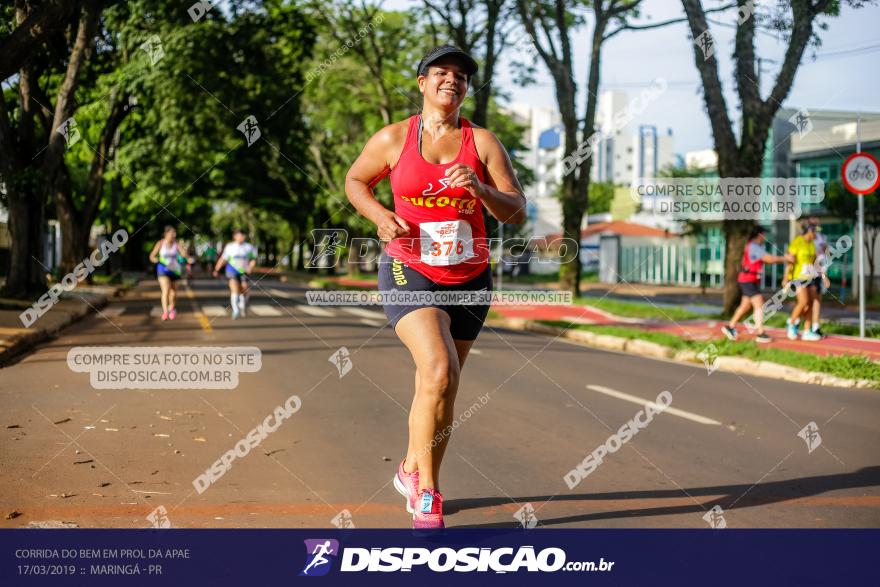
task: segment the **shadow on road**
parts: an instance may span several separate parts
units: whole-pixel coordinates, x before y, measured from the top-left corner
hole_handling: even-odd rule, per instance
[[[808,477],[750,485],[743,484],[690,488],[682,490],[657,490],[584,494],[568,494],[513,497],[513,501],[519,504],[530,502],[534,504],[549,501],[573,501],[584,502],[610,500],[680,498],[687,495],[694,497],[724,495],[703,503],[587,513],[556,518],[540,519],[538,525],[543,526],[608,519],[657,516],[706,512],[717,505],[726,511],[778,503],[817,495],[836,490],[880,486],[880,466],[864,467],[852,473]],[[512,498],[502,497],[450,500],[444,503],[444,512],[449,515],[460,511],[509,504]],[[511,528],[520,527],[519,521],[455,526],[459,528]]]

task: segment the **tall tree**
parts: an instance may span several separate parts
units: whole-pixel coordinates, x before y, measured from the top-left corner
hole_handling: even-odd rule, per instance
[[[310,131],[309,145],[310,165],[314,182],[312,189],[318,191],[317,204],[326,210],[333,226],[347,225],[358,237],[373,233],[369,223],[351,210],[343,188],[346,171],[370,136],[384,126],[413,114],[420,108],[421,99],[414,81],[416,65],[428,47],[428,38],[411,12],[385,11],[350,0],[337,0],[331,3],[312,4],[311,9],[318,24],[318,39],[304,89],[304,108]],[[389,206],[391,202],[386,182],[377,186],[377,196]],[[366,83],[353,84],[351,80],[366,78]],[[312,226],[322,226],[318,219]]]
[[[694,44],[694,61],[702,82],[704,100],[714,139],[720,178],[760,177],[768,135],[774,117],[789,94],[797,71],[808,46],[819,42],[817,20],[822,16],[838,16],[842,5],[859,8],[865,3],[859,0],[778,0],[774,12],[765,19],[757,13],[759,6],[753,0],[737,0],[737,21],[733,55],[735,66],[735,84],[741,113],[738,139],[731,119],[719,74],[719,61],[701,0],[682,0]],[[764,99],[757,83],[755,36],[760,20],[766,20],[769,28],[783,34],[787,39],[785,55],[769,95]],[[723,226],[726,242],[724,313],[731,314],[739,302],[739,291],[736,281],[743,249],[753,222],[741,220],[725,220]]]
[[[66,26],[76,4],[73,0],[48,0],[42,3],[18,1],[14,3],[15,11],[21,10],[18,16],[24,17],[17,20],[17,26],[0,40],[0,80],[4,80],[12,76],[33,59],[39,53],[33,49],[41,46]],[[8,8],[13,9],[13,3]]]
[[[528,33],[537,52],[554,80],[557,102],[563,126],[565,151],[573,161],[563,173],[560,197],[563,215],[563,237],[576,243],[580,243],[580,230],[583,217],[588,208],[588,197],[593,153],[588,141],[594,134],[603,44],[606,40],[621,29],[608,30],[615,20],[626,26],[625,18],[636,13],[641,0],[516,0],[522,23]],[[579,117],[577,105],[577,85],[575,81],[572,47],[572,34],[586,21],[575,9],[586,5],[592,9],[594,24],[591,35],[583,118]],[[579,254],[560,267],[560,286],[578,297],[580,288],[581,266]]]
[[[515,7],[511,0],[461,0],[455,3],[441,2],[434,0],[422,0],[431,13],[438,18],[446,29],[448,36],[459,48],[472,55],[481,63],[481,68],[470,82],[473,89],[473,112],[470,118],[476,124],[483,127],[487,126],[490,110],[489,106],[493,93],[493,82],[499,57],[510,44],[514,30],[518,25],[515,19]]]
[[[103,196],[104,174],[108,166],[112,143],[120,125],[129,111],[129,99],[115,90],[110,97],[109,117],[105,120],[97,146],[93,148],[94,152],[81,204],[76,201],[65,156],[68,144],[73,143],[73,133],[82,132],[70,121],[76,109],[75,95],[85,63],[94,52],[93,48],[103,3],[97,0],[83,2],[74,41],[67,62],[67,67],[54,103],[54,114],[43,164],[47,191],[56,203],[56,212],[61,228],[61,273],[68,273],[86,256],[90,231],[98,212],[98,207]]]
[[[3,61],[0,67],[5,77],[18,66],[18,78],[12,82],[13,92],[4,92],[0,105],[0,179],[3,183],[9,211],[9,228],[12,239],[7,278],[3,293],[13,297],[27,297],[45,288],[45,269],[43,265],[47,193],[51,193],[49,186],[59,184],[64,173],[63,162],[66,142],[63,134],[56,132],[73,110],[72,96],[104,2],[100,0],[85,0],[71,6],[64,2],[41,2],[26,0],[17,0],[14,7],[3,6]],[[50,85],[44,74],[50,74],[57,65],[63,70],[55,106],[51,105],[46,88]],[[9,20],[14,20],[16,27],[8,27]]]

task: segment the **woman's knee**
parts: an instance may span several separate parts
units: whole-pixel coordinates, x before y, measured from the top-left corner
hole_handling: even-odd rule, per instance
[[[437,400],[446,399],[454,395],[457,390],[460,375],[458,366],[448,359],[442,360],[432,361],[430,365],[424,366],[420,366],[418,370],[419,376],[419,386],[418,393],[426,395]]]

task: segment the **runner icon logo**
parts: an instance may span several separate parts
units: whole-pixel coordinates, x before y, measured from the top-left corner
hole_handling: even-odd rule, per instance
[[[346,375],[351,369],[353,365],[350,359],[350,353],[346,346],[342,346],[327,360],[336,366],[339,374],[340,379]]]
[[[531,503],[526,503],[515,513],[513,517],[518,520],[523,528],[528,529],[534,528],[537,524],[538,520],[535,514],[535,510]]]
[[[714,344],[710,344],[697,355],[697,359],[702,360],[707,369],[708,375],[710,375],[718,368],[718,349]]]
[[[808,448],[808,454],[812,452],[821,445],[822,441],[819,433],[817,424],[811,420],[798,434],[806,443]]]
[[[702,517],[709,525],[712,529],[723,529],[727,527],[726,521],[724,517],[724,511],[719,505],[715,505]]]
[[[299,576],[308,576],[310,577],[327,575],[332,566],[332,560],[338,556],[339,552],[339,544],[337,540],[333,539],[306,539],[304,541],[307,554],[306,563]]]

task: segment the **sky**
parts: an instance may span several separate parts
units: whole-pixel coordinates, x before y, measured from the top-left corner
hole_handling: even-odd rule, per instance
[[[601,90],[625,90],[631,99],[654,79],[663,78],[667,81],[667,91],[654,101],[633,121],[633,125],[654,123],[660,132],[673,129],[675,153],[712,148],[711,130],[705,112],[686,22],[651,30],[622,32],[605,43],[601,73]],[[844,7],[840,17],[822,19],[829,27],[822,35],[822,46],[806,53],[784,106],[794,108],[843,110],[880,112],[880,2],[857,10]],[[536,84],[525,88],[518,86],[504,61],[494,79],[511,97],[511,101],[551,107],[556,107],[553,82],[543,65],[539,64]],[[731,59],[736,11],[708,15],[713,20],[729,26],[710,25],[711,32],[716,41],[721,59],[720,74],[731,116],[735,121],[737,116]],[[762,96],[767,98],[784,55],[785,43],[769,33],[757,35],[757,54],[766,60],[761,78]],[[645,0],[640,18],[635,23],[644,24],[682,17],[684,13],[679,0]],[[592,27],[591,16],[587,25],[574,33],[575,76],[581,92],[585,89],[588,63],[588,42]],[[417,0],[386,0],[382,6],[387,9],[401,9],[423,5]],[[724,3],[714,0],[703,0],[707,9]],[[584,98],[582,93],[577,102],[579,109],[583,110]]]

